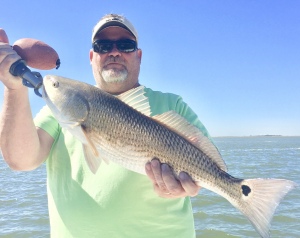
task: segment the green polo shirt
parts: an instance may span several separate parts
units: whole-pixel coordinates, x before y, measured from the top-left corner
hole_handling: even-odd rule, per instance
[[[46,106],[36,115],[35,124],[51,135],[55,141],[46,162],[47,166],[47,181],[48,203],[51,232],[51,237],[73,237],[130,238],[164,238],[168,237],[187,238],[195,237],[194,221],[190,198],[170,199],[161,198],[154,192],[152,184],[148,177],[128,170],[112,162],[107,164],[103,161],[96,174],[92,173],[87,165],[83,154],[81,142],[60,126]],[[201,130],[208,136],[206,129],[198,119],[195,113],[183,102],[181,97],[173,94],[160,92],[145,88],[145,96],[149,99],[152,115],[161,114],[170,110],[176,111]]]

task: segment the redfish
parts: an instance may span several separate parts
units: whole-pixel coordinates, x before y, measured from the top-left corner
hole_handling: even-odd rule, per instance
[[[270,237],[269,228],[275,210],[284,196],[292,189],[296,187],[296,182],[282,179],[244,179],[236,178],[227,173],[227,168],[217,148],[199,129],[192,125],[175,112],[171,111],[163,114],[151,117],[151,112],[148,100],[144,95],[144,86],[138,87],[116,96],[107,93],[94,86],[81,82],[61,77],[48,75],[43,78],[43,97],[59,123],[82,142],[85,158],[92,172],[96,173],[102,160],[115,162],[131,170],[145,175],[145,164],[155,158],[172,167],[176,176],[182,171],[187,172],[197,184],[222,196],[247,217],[262,238]]]

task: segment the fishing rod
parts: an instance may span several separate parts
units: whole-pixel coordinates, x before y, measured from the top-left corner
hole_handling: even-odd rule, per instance
[[[55,68],[58,69],[60,65],[60,60],[56,51],[51,47],[45,43],[41,41],[35,39],[29,38],[24,38],[16,41],[11,47],[17,52],[21,59],[12,64],[9,71],[12,75],[21,77],[23,85],[30,88],[33,88],[36,95],[42,98],[42,94],[39,91],[43,84],[43,77],[39,72],[31,71],[27,66],[34,68],[43,70],[47,70]],[[9,41],[6,32],[0,28],[0,42],[9,44]]]

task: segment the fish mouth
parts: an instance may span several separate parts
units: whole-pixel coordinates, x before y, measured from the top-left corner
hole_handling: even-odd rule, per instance
[[[47,92],[46,93],[46,89],[44,85],[44,83],[41,88],[42,88],[42,98],[44,99],[48,99],[49,98]]]
[[[47,93],[46,88],[43,84],[42,89],[43,89],[42,94],[42,98],[46,101],[46,105],[49,107],[52,112],[52,113],[59,121],[61,118],[61,113],[57,107],[53,102]]]
[[[45,85],[43,85],[42,88],[42,97],[46,102],[46,103],[51,110],[58,111],[58,109],[57,108],[51,100],[47,93]]]

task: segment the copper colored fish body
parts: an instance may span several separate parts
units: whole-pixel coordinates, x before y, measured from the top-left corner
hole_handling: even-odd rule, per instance
[[[139,87],[117,96],[110,95],[91,85],[57,76],[44,76],[44,83],[43,98],[62,127],[68,130],[82,142],[86,160],[92,172],[96,173],[102,160],[115,162],[131,170],[145,175],[145,164],[154,158],[158,158],[161,162],[169,164],[177,175],[182,171],[187,172],[197,184],[221,195],[246,216],[253,225],[262,238],[269,237],[269,226],[274,213],[282,198],[297,185],[293,181],[281,179],[243,179],[235,178],[226,172],[227,168],[218,150],[210,140],[202,132],[176,113],[171,111],[152,117],[148,101],[144,94],[144,87]]]

